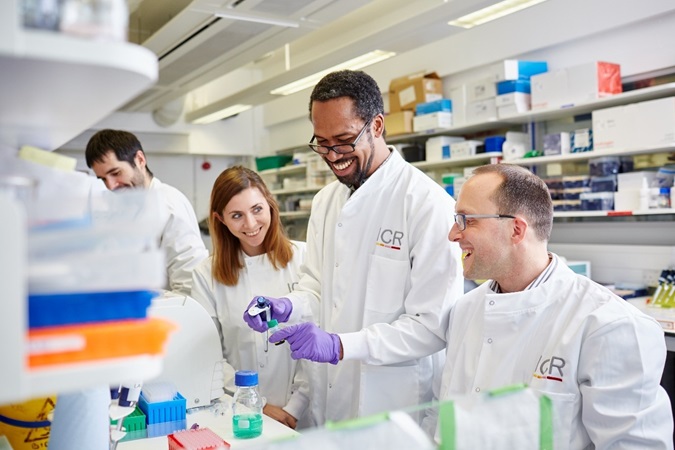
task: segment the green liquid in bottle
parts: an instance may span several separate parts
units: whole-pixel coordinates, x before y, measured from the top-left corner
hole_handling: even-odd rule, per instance
[[[233,432],[235,437],[244,439],[257,437],[262,434],[263,419],[261,414],[242,414],[233,416]]]

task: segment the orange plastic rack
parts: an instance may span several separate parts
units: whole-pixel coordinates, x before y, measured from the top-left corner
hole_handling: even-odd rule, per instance
[[[162,353],[169,333],[177,327],[170,322],[156,318],[151,318],[146,320],[133,320],[31,329],[28,334],[29,340],[29,366],[33,368],[50,365],[147,354],[156,355]]]

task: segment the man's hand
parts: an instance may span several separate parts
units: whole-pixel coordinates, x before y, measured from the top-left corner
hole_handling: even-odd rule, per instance
[[[258,304],[258,296],[256,296],[250,302],[244,313],[243,318],[250,328],[262,333],[268,330],[267,320],[275,319],[280,323],[287,321],[292,311],[293,307],[292,302],[287,298],[280,298],[264,297],[269,304],[270,317],[261,318],[260,314],[254,315],[249,314],[249,308]]]
[[[337,334],[328,333],[322,330],[313,323],[307,322],[287,327],[271,335],[269,341],[275,343],[285,340],[288,341],[292,351],[291,355],[293,359],[307,359],[316,362],[327,362],[336,365],[341,358],[341,342]]]
[[[264,414],[285,425],[290,428],[295,429],[297,425],[297,419],[287,412],[280,407],[268,404],[262,409]]]

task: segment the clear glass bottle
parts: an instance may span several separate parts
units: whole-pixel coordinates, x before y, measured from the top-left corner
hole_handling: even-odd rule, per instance
[[[258,389],[258,374],[254,371],[237,371],[235,374],[235,385],[237,388],[234,396],[232,405],[233,413],[233,432],[235,437],[244,439],[256,437],[262,435],[263,420],[262,416],[263,400]]]

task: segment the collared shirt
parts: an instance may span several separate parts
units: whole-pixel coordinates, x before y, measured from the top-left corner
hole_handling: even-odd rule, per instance
[[[558,257],[549,252],[548,251],[549,263],[547,266],[538,277],[529,284],[524,290],[524,291],[532,289],[537,287],[541,284],[546,282],[551,276],[558,264]],[[496,293],[503,293],[497,281],[491,279],[489,286],[490,290]]]

